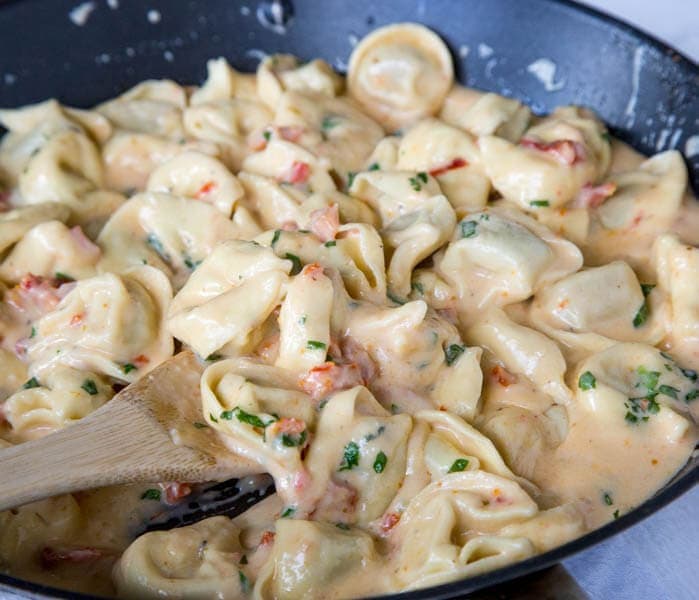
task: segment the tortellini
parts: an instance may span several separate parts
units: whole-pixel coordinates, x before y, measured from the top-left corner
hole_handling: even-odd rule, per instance
[[[351,55],[348,70],[348,86],[350,94],[359,101],[365,111],[388,129],[396,129],[438,111],[453,82],[453,66],[449,51],[438,36],[425,27],[415,24],[398,24],[380,28],[364,38]]]
[[[192,275],[170,304],[167,323],[168,329],[174,336],[190,345],[200,356],[206,357],[217,351],[227,354],[239,354],[250,348],[260,327],[280,302],[284,294],[284,287],[293,264],[290,260],[277,258],[271,250],[254,242],[228,241],[217,246]]]
[[[109,382],[94,373],[59,366],[41,375],[40,382],[35,378],[30,379],[21,389],[7,399],[3,406],[4,416],[12,427],[11,437],[18,442],[45,435],[62,428],[86,416],[101,406],[113,396],[114,392]]]
[[[32,373],[41,381],[44,374],[57,365],[64,365],[79,369],[88,370],[130,382],[152,369],[173,353],[173,341],[165,329],[165,314],[172,295],[170,284],[164,274],[153,267],[144,266],[120,276],[109,273],[78,281],[53,310],[35,322],[35,336],[31,339],[27,354],[32,364]]]
[[[115,567],[114,578],[119,596],[125,598],[159,598],[163,597],[195,600],[214,596],[223,600],[233,600],[243,597],[248,590],[245,586],[247,581],[239,564],[244,552],[240,539],[240,530],[226,517],[218,516],[206,519],[196,524],[167,531],[150,532],[141,536],[129,546]]]
[[[496,136],[483,136],[478,140],[486,172],[496,189],[508,200],[517,204],[524,210],[535,211],[540,207],[559,207],[573,200],[585,184],[595,183],[604,176],[609,166],[611,153],[609,142],[604,138],[605,128],[593,115],[575,107],[563,107],[555,110],[553,114],[527,130],[518,145]]]
[[[447,101],[440,115],[445,121],[462,128],[476,136],[495,135],[515,143],[519,140],[527,127],[531,118],[531,110],[515,99],[507,98],[491,93],[485,93],[464,110],[462,104],[452,104]]]
[[[524,215],[510,210],[491,209],[470,214],[458,223],[451,242],[439,261],[439,270],[459,291],[464,307],[482,307],[490,303],[502,306],[523,300],[529,297],[538,289],[578,270],[582,264],[582,255],[577,247]]]
[[[40,223],[58,220],[63,222],[67,221],[70,215],[70,209],[61,204],[53,203],[45,203],[15,208],[6,212],[0,212],[0,253],[4,252],[23,237],[27,232]]]

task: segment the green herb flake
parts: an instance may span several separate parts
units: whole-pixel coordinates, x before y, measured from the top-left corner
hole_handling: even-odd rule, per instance
[[[660,406],[653,396],[637,398],[629,398],[627,402],[623,405],[628,409],[625,415],[625,420],[631,424],[638,424],[640,420],[644,422],[649,420],[650,415],[656,414],[660,411]]]
[[[234,414],[233,410],[225,410],[227,411],[222,411],[218,417],[222,420],[232,420]]]
[[[411,282],[411,289],[417,292],[421,295],[424,295],[424,286],[419,282]]]
[[[280,518],[286,518],[290,517],[296,512],[296,508],[294,507],[288,507],[281,513]]]
[[[341,471],[350,470],[359,465],[359,447],[353,440],[345,446],[343,453],[343,459],[338,470]]]
[[[423,184],[428,183],[428,177],[426,172],[419,172],[414,176],[409,178],[409,182],[412,188],[416,191],[421,191]]]
[[[341,120],[340,118],[334,115],[328,115],[323,117],[321,125],[321,129],[324,131],[327,131],[335,127],[340,124]]]
[[[376,473],[381,474],[385,469],[387,462],[387,458],[386,454],[381,450],[377,455],[375,460],[373,464],[373,468]]]
[[[387,292],[387,298],[391,300],[393,302],[400,305],[403,305],[407,302],[397,296],[395,296],[392,292],[388,291]]]
[[[334,247],[336,246],[336,242],[335,240],[331,240],[324,243],[324,246],[329,248],[330,247]]]
[[[605,131],[600,134],[600,135],[603,140],[610,144],[611,144],[612,140],[611,135],[606,131]]]
[[[696,390],[692,390],[686,394],[685,398],[685,402],[689,403],[690,402],[694,400],[698,397],[699,397],[699,390],[694,389]]]
[[[377,162],[375,162],[370,165],[369,166],[367,170],[370,171],[376,171],[381,169],[380,164]]]
[[[201,264],[202,260],[195,260],[190,257],[186,254],[183,259],[185,266],[191,270],[196,270],[197,267]]]
[[[451,344],[445,348],[444,352],[445,356],[445,361],[448,367],[450,366],[459,359],[459,357],[465,352],[465,347],[458,344]]]
[[[213,353],[208,356],[204,359],[208,362],[214,362],[222,359],[223,357],[221,354]]]
[[[619,510],[620,509],[616,509],[613,514],[613,517],[615,520],[619,518],[620,515]]]
[[[641,306],[638,310],[632,321],[634,328],[639,328],[643,326],[646,322],[650,314],[650,309],[648,304],[646,300],[644,300]]]
[[[137,367],[131,363],[126,363],[121,367],[122,369],[123,374],[127,374],[137,369]]]
[[[22,389],[31,389],[36,388],[41,386],[36,378],[37,377],[32,377],[27,381],[23,384]]]
[[[246,594],[249,592],[250,588],[250,583],[247,577],[243,572],[242,570],[238,570],[240,586],[242,593]]]
[[[347,172],[347,189],[351,188],[357,173],[352,171]]]
[[[688,379],[693,382],[697,381],[698,376],[697,371],[690,369],[688,369],[680,368],[680,370],[684,376]]]
[[[661,385],[657,388],[659,393],[672,398],[676,400],[678,399],[678,394],[680,390],[674,387],[667,385]]]
[[[82,384],[81,388],[90,395],[97,395],[98,391],[95,382],[91,379],[85,379]]]
[[[254,427],[264,428],[270,423],[265,423],[256,415],[249,413],[245,411],[239,407],[237,407],[232,410],[238,420],[239,421],[248,424]],[[223,417],[223,413],[221,416]]]
[[[290,434],[282,434],[281,439],[283,446],[288,447],[298,447],[303,446],[307,439],[307,431],[305,430],[298,435]]]
[[[579,377],[578,386],[581,390],[586,391],[596,388],[596,379],[594,375],[590,371],[586,371]]]
[[[644,386],[650,393],[655,392],[660,376],[660,372],[656,371],[648,371],[644,366],[640,366],[637,370],[639,377],[639,384],[636,386],[640,385]]]
[[[147,236],[146,243],[164,260],[168,261],[168,256],[160,239],[155,235],[151,233]]]
[[[29,338],[31,339],[35,337],[36,335],[36,330],[35,326],[32,326]]]
[[[277,229],[276,231],[275,229],[271,242],[271,246],[273,249],[279,240],[281,235],[281,230]]]
[[[307,316],[308,315],[304,314],[299,318],[299,324],[304,325],[307,321]]]
[[[460,226],[461,238],[471,238],[477,236],[477,230],[478,222],[471,220],[467,221],[461,221]]]
[[[291,261],[292,263],[291,275],[295,275],[301,272],[302,268],[302,263],[298,256],[291,253],[286,253],[284,258]]]
[[[613,505],[613,500],[610,494],[606,492],[605,492],[603,496],[603,500],[605,504],[609,506]]]
[[[345,523],[339,522],[334,525],[339,529],[340,529],[344,531],[348,531],[350,530],[350,526]]]
[[[161,499],[161,491],[157,489],[151,488],[145,491],[141,496],[141,499],[155,500],[158,501]]]
[[[308,340],[306,346],[307,349],[312,350],[324,350],[328,347],[327,346],[324,342],[313,340]]]
[[[209,417],[212,422],[217,423],[218,423],[218,419],[212,414],[214,413],[209,413]]]
[[[201,429],[208,428],[208,426],[206,423],[195,421],[194,423],[193,421],[193,426],[197,429]]]
[[[647,297],[654,288],[656,287],[655,284],[640,284],[641,290],[644,297]]]
[[[550,202],[548,200],[544,199],[539,199],[541,200],[533,200],[528,203],[532,207],[548,207],[550,206]]]
[[[56,279],[62,282],[70,282],[74,281],[74,278],[64,273],[56,271],[54,275],[55,279]]]
[[[391,404],[390,410],[393,415],[399,414],[400,412],[400,407],[399,407],[395,404]]]
[[[458,472],[462,472],[468,467],[469,461],[464,458],[456,459],[449,469],[448,473]]]

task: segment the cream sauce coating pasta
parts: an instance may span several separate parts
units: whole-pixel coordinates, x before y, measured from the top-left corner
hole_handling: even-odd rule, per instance
[[[422,25],[396,24],[375,31],[356,45],[346,80],[321,59],[304,62],[286,53],[267,56],[253,75],[236,72],[223,57],[208,61],[206,82],[196,88],[165,80],[146,81],[89,111],[69,108],[53,100],[0,113],[7,134],[0,143],[0,447],[14,446],[72,425],[181,349],[191,349],[202,359],[201,416],[190,427],[205,430],[275,482],[276,493],[238,517],[214,516],[185,527],[134,535],[148,519],[186,503],[197,486],[188,482],[158,482],[78,492],[0,513],[0,571],[52,585],[124,598],[231,599],[349,598],[420,588],[475,575],[542,553],[624,515],[652,495],[684,465],[697,445],[699,408],[699,212],[687,189],[687,169],[676,150],[645,158],[610,137],[603,123],[585,107],[564,106],[541,118],[517,100],[456,86],[446,44]]]

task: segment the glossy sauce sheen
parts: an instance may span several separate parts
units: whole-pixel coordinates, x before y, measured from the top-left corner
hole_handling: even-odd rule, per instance
[[[665,484],[686,462],[696,447],[699,375],[699,208],[686,187],[686,168],[674,150],[648,159],[614,139],[590,111],[568,106],[540,119],[517,101],[454,85],[451,61],[442,40],[421,26],[404,24],[379,29],[360,42],[352,56],[346,82],[320,59],[303,64],[284,54],[263,59],[255,76],[237,73],[222,59],[209,61],[209,77],[201,88],[186,88],[170,81],[149,81],[87,112],[50,102],[0,113],[6,134],[0,152],[0,447],[42,437],[87,415],[184,346],[201,356],[201,413],[172,433],[173,442],[246,457],[252,473],[270,473],[278,492],[234,520],[219,515],[187,527],[138,535],[147,523],[185,510],[193,488],[185,482],[157,482],[85,491],[0,513],[0,571],[71,590],[133,598],[348,598],[424,587],[482,573],[553,548],[632,510]]]

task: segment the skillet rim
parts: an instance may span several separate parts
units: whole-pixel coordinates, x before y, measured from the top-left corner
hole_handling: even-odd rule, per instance
[[[643,503],[624,515],[582,536],[553,549],[507,566],[475,576],[430,587],[380,596],[375,598],[398,600],[437,600],[460,597],[464,594],[478,591],[487,592],[489,588],[506,583],[511,583],[516,579],[542,571],[629,528],[650,516],[687,492],[699,482],[699,458],[693,455],[683,467],[686,472],[675,476],[672,481]],[[638,41],[654,48],[671,59],[685,63],[685,67],[699,77],[699,64],[685,54],[641,28],[630,24],[624,20],[591,6],[570,0],[536,0],[544,4],[561,6],[568,13],[581,13]],[[107,597],[80,593],[36,583],[0,573],[0,592],[6,591],[21,597],[48,599],[89,600],[102,599]],[[7,6],[17,3],[22,0],[0,0],[0,11]]]

